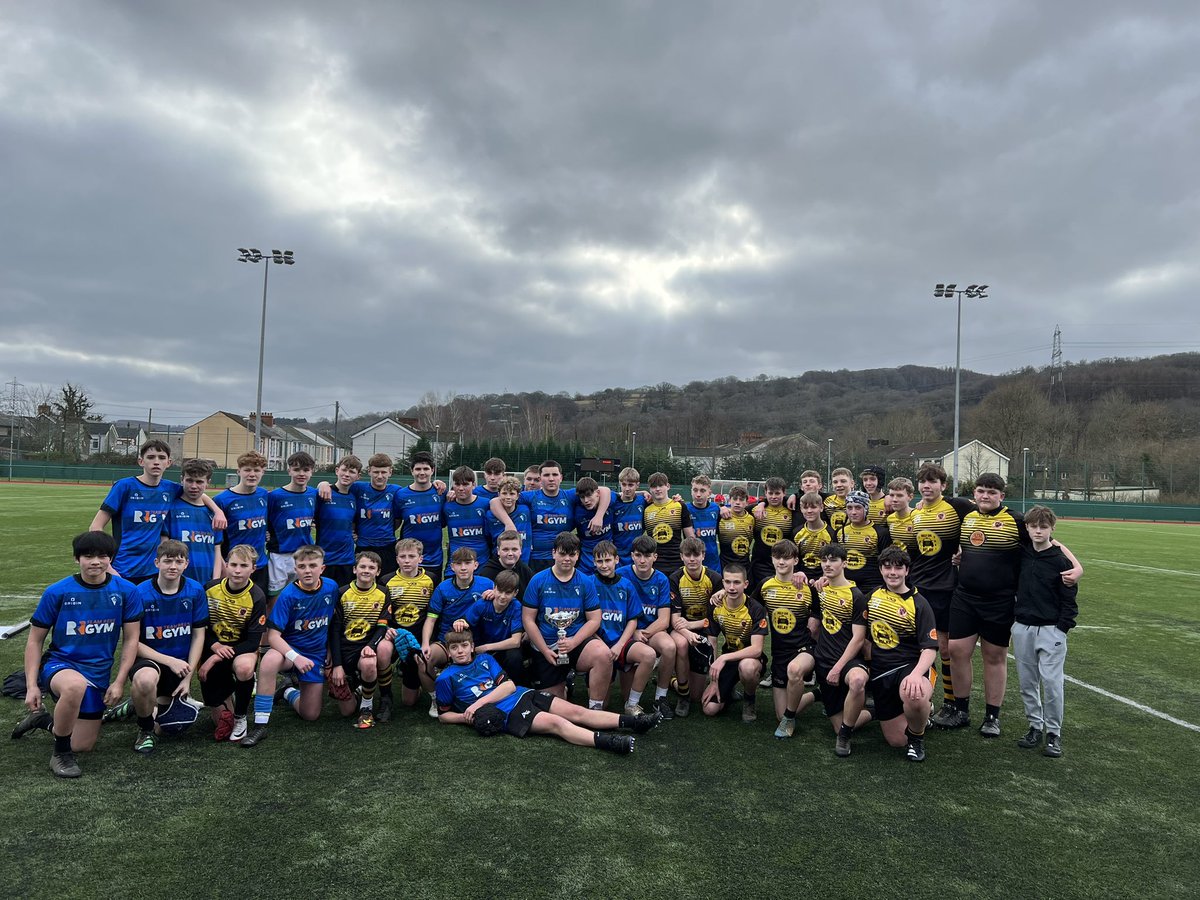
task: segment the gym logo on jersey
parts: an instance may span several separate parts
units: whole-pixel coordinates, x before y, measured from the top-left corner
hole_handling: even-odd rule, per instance
[[[326,615],[305,619],[297,620],[294,627],[297,632],[311,632],[327,628],[330,620],[330,616]]]
[[[96,635],[112,633],[115,628],[115,620],[101,620],[97,621],[67,621],[66,626],[66,632],[67,636],[86,635]]]
[[[204,544],[215,545],[215,535],[211,532],[201,532],[186,530],[181,530],[179,540],[185,543]]]
[[[169,640],[174,638],[190,636],[192,631],[190,622],[176,626],[146,626],[145,629],[144,639],[148,641],[158,641]]]
[[[292,530],[311,529],[313,525],[313,519],[310,515],[309,517],[290,518],[286,519],[286,524],[285,526],[287,530]]]
[[[132,519],[133,523],[161,523],[165,521],[167,517],[167,512],[159,510],[135,510]]]
[[[266,517],[253,517],[240,520],[238,524],[239,531],[256,530],[260,530],[266,527]]]

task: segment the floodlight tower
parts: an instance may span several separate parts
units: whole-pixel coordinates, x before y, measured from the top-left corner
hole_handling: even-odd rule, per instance
[[[293,251],[272,250],[269,256],[265,256],[256,248],[238,248],[239,257],[238,261],[244,263],[264,263],[264,279],[261,316],[255,423],[255,449],[261,453],[262,394],[264,362],[268,277],[271,263],[290,266],[295,264]]]
[[[988,284],[973,284],[964,289],[957,289],[957,283],[940,283],[935,285],[934,298],[955,298],[957,303],[955,382],[953,453],[951,496],[957,496],[959,446],[960,442],[960,391],[961,369],[961,302],[964,294],[970,299],[987,299]]]

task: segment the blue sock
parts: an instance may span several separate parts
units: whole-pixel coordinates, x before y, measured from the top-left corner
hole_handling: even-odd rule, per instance
[[[256,694],[254,698],[254,724],[267,724],[270,717],[274,699],[272,694]]]
[[[300,696],[300,690],[294,687],[288,687],[283,694],[283,698],[286,703],[294,708]]]

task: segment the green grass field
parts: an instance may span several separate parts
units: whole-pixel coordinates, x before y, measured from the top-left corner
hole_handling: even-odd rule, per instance
[[[270,740],[252,751],[213,743],[207,722],[144,759],[131,751],[133,723],[107,725],[97,752],[83,757],[84,778],[59,782],[48,773],[49,738],[40,732],[15,743],[0,735],[0,894],[7,896],[275,896],[649,897],[831,895],[847,897],[1195,897],[1200,881],[1197,753],[1200,733],[1069,683],[1062,760],[1052,760],[1014,746],[1025,726],[1011,666],[1002,739],[987,742],[974,731],[930,732],[926,764],[908,764],[871,728],[857,736],[850,759],[835,758],[831,730],[815,709],[802,716],[795,740],[776,742],[768,692],[759,692],[759,723],[745,727],[738,717],[675,719],[640,740],[632,758],[618,758],[547,739],[479,738],[469,729],[437,725],[420,706],[369,732],[355,732],[328,704],[323,720],[304,726],[286,709],[275,712]],[[1200,724],[1198,531],[1187,526],[1066,522],[1057,533],[1085,563],[1079,630],[1072,632],[1068,675],[1189,723]],[[105,491],[94,486],[0,484],[0,624],[27,618],[45,585],[75,570],[68,541],[87,525]],[[0,644],[3,675],[21,666],[25,634]],[[2,721],[13,725],[24,712],[19,701],[2,699]],[[973,714],[977,724],[982,704],[978,664]]]

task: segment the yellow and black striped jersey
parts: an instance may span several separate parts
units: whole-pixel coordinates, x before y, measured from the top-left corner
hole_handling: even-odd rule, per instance
[[[896,594],[885,588],[878,588],[867,601],[866,622],[872,647],[870,666],[872,675],[883,674],[917,662],[923,649],[938,648],[938,638],[933,612],[927,601],[912,589],[903,594]]]
[[[891,541],[889,531],[886,525],[879,526],[869,523],[859,527],[847,522],[836,535],[837,541],[847,549],[847,560],[844,575],[867,594],[883,584],[878,563],[878,554],[882,548],[890,545]]]
[[[811,613],[811,590],[806,586],[798,587],[789,579],[784,581],[772,576],[759,587],[760,600],[767,611],[772,638],[772,652],[779,650],[789,651],[797,647],[812,643],[807,623]]]
[[[759,635],[766,636],[768,629],[767,614],[762,605],[752,598],[746,597],[744,603],[736,607],[727,607],[724,602],[710,604],[709,625],[706,633],[711,636],[724,635],[724,652],[735,652],[749,647],[752,636]]]
[[[434,588],[433,580],[420,568],[416,576],[408,577],[398,570],[387,582],[386,589],[391,611],[391,625],[406,629],[418,638],[425,618]]]
[[[819,623],[814,654],[817,664],[826,670],[836,664],[846,650],[853,636],[853,625],[865,625],[866,596],[854,585],[828,586],[816,593],[812,608],[812,615],[817,618]]]
[[[681,564],[679,549],[683,536],[683,529],[691,526],[691,515],[684,504],[674,500],[669,500],[662,504],[650,503],[646,505],[643,517],[644,534],[651,536],[656,541],[658,557],[654,565],[656,570],[669,574],[679,568]]]
[[[255,652],[260,644],[266,621],[266,606],[264,593],[251,580],[241,591],[231,591],[226,578],[207,582],[205,587],[209,608],[209,632],[217,642],[233,647],[237,653]]]
[[[951,561],[959,546],[962,518],[976,507],[971,501],[957,497],[949,498],[943,497],[929,506],[919,505],[915,507],[913,520],[916,542],[916,552],[913,556],[910,572],[910,583],[919,590],[946,592],[952,591],[955,583],[955,575]]]
[[[1022,515],[1002,506],[988,515],[977,509],[966,514],[962,521],[960,540],[961,554],[958,583],[963,590],[979,596],[1000,595],[1011,596],[1015,595],[1021,562],[1021,545],[1026,535]]]
[[[694,579],[688,574],[686,568],[681,568],[669,577],[672,612],[681,616],[689,621],[695,622],[707,619],[712,595],[722,588],[722,577],[711,568],[703,567],[699,576]]]
[[[888,514],[886,522],[893,544],[904,548],[913,558],[917,553],[915,517],[917,513],[915,509],[910,508],[907,515],[902,516],[898,513],[894,512]]]
[[[831,529],[822,520],[818,520],[821,527],[815,530],[811,529],[803,522],[797,527],[792,536],[792,540],[798,547],[801,566],[808,577],[818,579],[821,575],[820,550],[827,544],[834,542],[834,535]]]
[[[877,499],[871,499],[869,503],[867,521],[873,524],[885,524],[888,514],[885,508],[885,497],[882,496]]]
[[[755,532],[755,518],[750,512],[743,512],[742,514],[720,519],[718,523],[718,538],[720,549],[720,560],[723,566],[732,562],[749,563]]]
[[[762,520],[755,520],[755,539],[752,552],[753,561],[756,568],[770,566],[771,548],[780,540],[787,538],[793,527],[793,512],[782,504],[778,506],[764,506]]]
[[[847,522],[846,506],[846,498],[835,494],[831,494],[824,499],[822,515],[834,533]]]

